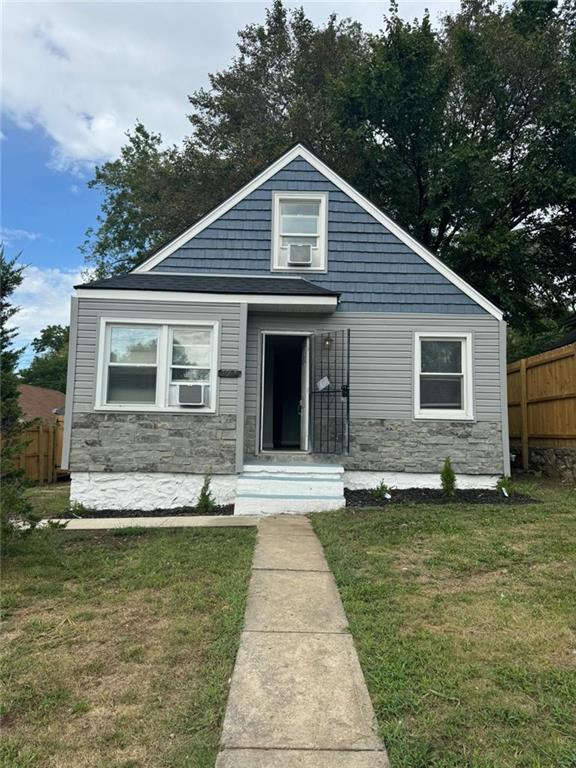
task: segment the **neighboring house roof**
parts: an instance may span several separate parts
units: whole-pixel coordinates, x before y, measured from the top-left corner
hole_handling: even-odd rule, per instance
[[[297,158],[302,158],[363,209],[400,241],[474,302],[499,320],[502,319],[502,312],[493,304],[454,272],[420,243],[386,215],[302,145],[298,144],[283,155],[250,182],[159,251],[136,268],[133,274],[150,272],[164,260],[209,226]]]
[[[543,351],[548,351],[562,347],[576,342],[576,312],[563,324],[568,332],[559,339],[545,346]]]
[[[223,294],[297,296],[338,296],[338,293],[317,285],[303,278],[277,277],[245,277],[229,276],[147,273],[130,273],[75,286],[75,288],[92,289],[136,290]]]
[[[30,421],[38,418],[48,422],[53,422],[55,418],[55,409],[63,413],[65,402],[65,394],[56,390],[27,384],[19,384],[19,404],[25,420]]]

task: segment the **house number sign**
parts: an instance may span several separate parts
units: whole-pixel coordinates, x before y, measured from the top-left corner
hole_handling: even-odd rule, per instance
[[[239,378],[242,374],[241,370],[235,369],[220,369],[218,372],[218,376],[221,378]]]

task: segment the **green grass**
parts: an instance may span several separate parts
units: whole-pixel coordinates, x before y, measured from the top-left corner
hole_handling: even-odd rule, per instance
[[[0,751],[0,765],[15,768],[82,768],[213,767],[230,676],[240,635],[255,535],[251,529],[215,529],[168,531],[132,528],[115,532],[37,531],[9,543],[3,557],[2,720],[3,741]]]
[[[314,515],[313,522],[339,586],[392,768],[574,768],[576,764],[576,501],[576,490],[535,483],[519,488],[542,501],[528,506],[391,506],[386,509]]]
[[[69,510],[70,482],[59,482],[52,484],[38,485],[31,488],[27,491],[27,495],[32,505],[33,512],[37,515],[44,518],[55,518],[60,516]]]

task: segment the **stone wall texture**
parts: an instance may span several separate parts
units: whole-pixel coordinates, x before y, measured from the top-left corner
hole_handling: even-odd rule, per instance
[[[560,479],[576,483],[576,448],[542,447],[531,447],[529,450],[529,465],[530,469],[542,472],[546,476]]]
[[[351,470],[377,470],[434,473],[440,472],[445,458],[449,456],[457,473],[476,474],[503,474],[503,448],[500,422],[465,422],[352,419],[351,426],[350,455],[342,458],[345,468]]]
[[[198,473],[224,474],[235,472],[236,417],[232,415],[212,415],[157,413],[92,413],[75,414],[72,429],[70,468],[72,472],[113,472],[118,473],[135,472]]]
[[[309,460],[330,463],[340,463],[348,470],[380,471],[418,473],[439,473],[445,458],[449,456],[457,473],[476,475],[503,475],[503,448],[500,422],[460,422],[371,419],[352,419],[350,427],[350,453],[346,455],[316,454],[299,455],[293,454],[282,458],[285,462]],[[255,418],[246,418],[245,429],[246,461],[254,460]],[[258,461],[278,461],[277,456],[258,455]]]
[[[78,502],[88,509],[101,510],[141,510],[148,511],[195,506],[204,480],[203,474],[128,472],[130,473],[102,472],[73,472],[71,478],[71,502]],[[234,474],[211,476],[210,490],[216,504],[226,504],[234,502],[238,477]]]

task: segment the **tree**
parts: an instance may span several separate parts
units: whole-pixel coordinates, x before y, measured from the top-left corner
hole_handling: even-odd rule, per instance
[[[19,403],[18,379],[16,369],[18,362],[23,350],[13,347],[17,331],[10,322],[19,309],[10,303],[10,298],[14,291],[22,282],[24,267],[17,263],[18,257],[12,260],[6,259],[3,244],[0,248],[0,432],[2,443],[2,451],[0,467],[0,525],[3,536],[12,530],[12,521],[18,519],[32,522],[31,509],[25,493],[26,485],[21,472],[17,466],[17,459],[23,446],[22,433],[25,425]]]
[[[533,327],[539,318],[551,315],[560,320],[576,296],[576,235],[573,224],[576,209],[576,99],[574,19],[565,7],[559,10],[554,2],[516,2],[510,7],[496,7],[490,2],[470,0],[456,16],[446,17],[438,30],[433,29],[427,16],[420,22],[407,23],[393,12],[381,34],[371,40],[370,55],[339,84],[342,119],[365,137],[377,171],[366,192],[406,228],[486,296],[503,308],[516,327]]]
[[[246,182],[293,143],[303,141],[330,163],[347,163],[350,172],[364,161],[355,135],[348,140],[347,133],[336,120],[330,92],[333,83],[361,56],[367,42],[358,24],[330,17],[325,27],[316,29],[301,9],[288,12],[279,0],[275,0],[263,24],[250,25],[239,33],[238,55],[227,70],[210,76],[211,89],[197,91],[188,98],[194,110],[190,118],[194,133],[178,147],[163,148],[161,137],[137,123],[118,159],[98,167],[89,186],[103,191],[104,201],[96,230],[88,230],[83,250],[87,262],[99,277],[131,269]]]
[[[239,33],[238,55],[227,69],[210,77],[210,87],[190,95],[192,134],[178,147],[162,148],[161,138],[137,124],[118,160],[100,167],[92,184],[105,192],[102,220],[85,245],[86,259],[103,275],[132,268],[246,181],[295,141],[303,141],[340,174],[394,218],[486,296],[503,308],[514,327],[527,332],[538,330],[546,317],[559,323],[574,305],[576,293],[576,80],[576,13],[573,4],[542,0],[520,0],[499,7],[491,0],[464,0],[461,10],[433,27],[427,15],[421,21],[403,22],[394,6],[379,35],[365,35],[357,24],[331,16],[324,27],[315,27],[301,9],[288,12],[279,0],[275,0],[263,24],[251,25]]]
[[[66,392],[66,386],[68,355],[69,327],[60,325],[49,325],[41,331],[40,336],[33,340],[32,346],[36,354],[29,367],[20,371],[21,381],[28,384],[55,389],[61,392]]]

